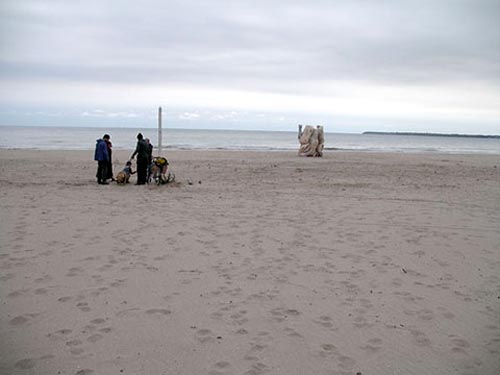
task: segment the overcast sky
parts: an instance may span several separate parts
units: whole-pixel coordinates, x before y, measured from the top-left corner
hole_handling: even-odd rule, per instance
[[[374,130],[476,133],[500,134],[500,0],[420,0],[411,1],[233,0],[140,0],[88,0],[83,2],[46,0],[1,0],[0,5],[0,125],[154,126],[157,107],[161,105],[166,112],[166,125],[177,127],[295,130],[298,123],[323,124],[328,131],[355,132]]]

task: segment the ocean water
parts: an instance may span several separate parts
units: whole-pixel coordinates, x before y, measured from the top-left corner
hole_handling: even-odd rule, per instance
[[[136,144],[136,136],[139,131],[155,145],[157,145],[157,129],[110,128],[106,129],[96,128],[56,127],[30,127],[0,126],[0,148],[5,149],[75,150],[88,150],[94,148],[96,139],[101,137],[106,133],[110,134],[114,149],[122,149],[133,150]],[[419,136],[376,134],[325,133],[325,150],[386,152],[425,153],[453,153],[500,154],[500,139],[486,138]],[[219,130],[169,129],[163,129],[162,144],[164,149],[221,150],[238,150],[275,151],[298,150],[299,145],[296,132]]]

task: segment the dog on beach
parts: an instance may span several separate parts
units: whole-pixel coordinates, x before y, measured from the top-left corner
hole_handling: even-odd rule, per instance
[[[127,161],[126,165],[123,170],[118,173],[115,179],[118,185],[119,184],[124,184],[129,183],[130,177],[132,174],[137,173],[132,170],[132,163],[131,161]]]

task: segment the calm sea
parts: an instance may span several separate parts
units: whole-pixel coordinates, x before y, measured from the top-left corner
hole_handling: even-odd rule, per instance
[[[110,134],[114,149],[134,149],[136,142],[136,136],[139,131],[146,137],[150,138],[153,144],[157,145],[157,129],[110,128],[106,129],[96,128],[50,127],[10,127],[0,126],[0,149],[79,150],[94,149],[96,139],[102,137],[106,133]],[[367,134],[325,133],[325,150],[392,152],[403,152],[407,153],[418,152],[461,153],[500,154],[500,139],[451,137],[417,136]],[[266,150],[273,151],[298,150],[297,132],[217,130],[163,129],[162,143],[164,149],[237,150]]]

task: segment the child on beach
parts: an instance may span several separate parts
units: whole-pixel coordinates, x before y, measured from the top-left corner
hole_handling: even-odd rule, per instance
[[[122,184],[129,183],[129,180],[131,175],[137,173],[132,170],[132,163],[129,159],[129,161],[127,161],[126,165],[122,171],[118,173],[116,177],[116,181],[118,184]]]

